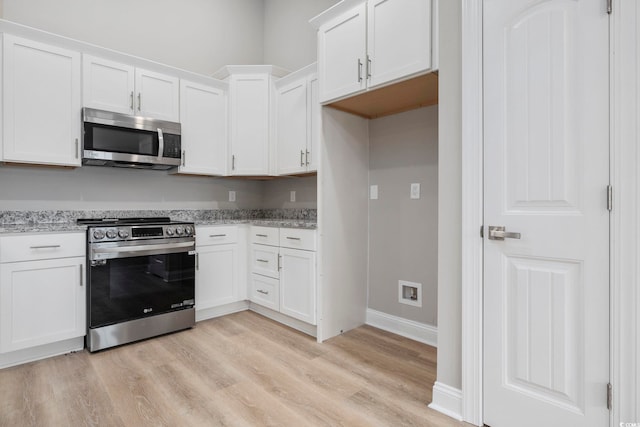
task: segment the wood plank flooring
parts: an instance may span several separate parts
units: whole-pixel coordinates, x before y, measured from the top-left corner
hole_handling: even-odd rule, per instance
[[[318,345],[314,339],[249,311],[231,315],[198,323],[193,329],[91,354],[85,351],[0,370],[0,426],[325,426],[468,426],[428,409],[436,371],[436,349],[368,326],[361,327]]]

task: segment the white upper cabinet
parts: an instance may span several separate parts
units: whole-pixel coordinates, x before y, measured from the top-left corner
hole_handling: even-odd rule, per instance
[[[353,94],[366,90],[366,58],[367,54],[366,47],[366,4],[363,3],[355,8],[333,19],[320,27],[318,34],[318,61],[320,84],[321,102],[325,102],[342,97],[349,94]]]
[[[271,77],[266,74],[240,74],[232,75],[229,82],[230,86],[231,148],[231,175],[267,175],[269,171],[270,110],[269,106],[271,91]]]
[[[318,35],[318,58],[320,81],[320,102],[325,103],[330,102],[393,82],[428,72],[433,69],[432,54],[432,0],[369,0],[320,24]]]
[[[83,55],[83,106],[92,108],[177,122],[180,118],[179,111],[179,78],[134,67],[130,65],[88,55]]]
[[[309,152],[307,156],[307,172],[318,171],[318,160],[320,152],[321,126],[321,105],[319,99],[319,82],[317,74],[314,75],[308,79],[309,109],[308,113],[310,117],[308,118],[309,132],[308,141],[307,145]]]
[[[17,37],[7,34],[3,34],[3,79],[2,83],[3,95],[3,148],[2,159],[6,162],[12,162],[67,166],[80,166],[81,162],[80,150],[81,112],[81,53]]]
[[[389,82],[427,70],[431,68],[431,0],[369,0],[367,10],[368,31],[367,36],[368,64],[368,86],[372,88]]]
[[[182,155],[182,163],[179,169],[179,173],[210,175],[226,175],[228,138],[227,134],[227,83],[222,83],[217,87],[181,80],[180,87],[180,106],[182,130],[181,141],[183,150]]]
[[[318,80],[315,71],[315,64],[276,81],[276,122],[275,133],[277,157],[277,174],[285,175],[305,173],[317,170],[314,160],[314,144],[318,141],[316,132],[320,122],[320,107],[317,97],[317,86]]]

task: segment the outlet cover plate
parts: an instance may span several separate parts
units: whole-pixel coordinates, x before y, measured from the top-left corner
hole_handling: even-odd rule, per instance
[[[410,198],[413,199],[420,199],[420,183],[412,183],[410,187]]]
[[[234,191],[229,191],[229,202],[235,202],[236,200],[236,192]]]

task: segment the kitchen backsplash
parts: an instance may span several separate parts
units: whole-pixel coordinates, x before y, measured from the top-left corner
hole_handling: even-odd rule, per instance
[[[173,220],[190,221],[235,220],[266,219],[284,219],[317,221],[317,209],[216,209],[214,210],[91,210],[87,211],[77,210],[52,210],[30,211],[0,211],[0,224],[29,224],[52,223],[74,223],[77,218],[106,218],[141,217],[169,217]]]

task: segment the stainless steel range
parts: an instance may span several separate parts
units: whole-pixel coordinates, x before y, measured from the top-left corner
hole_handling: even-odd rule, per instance
[[[79,219],[78,223],[87,225],[87,263],[88,303],[87,318],[88,328],[86,345],[91,352],[191,327],[195,324],[195,229],[193,223],[172,221],[168,218],[128,218],[124,219]]]

